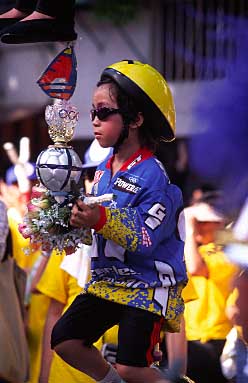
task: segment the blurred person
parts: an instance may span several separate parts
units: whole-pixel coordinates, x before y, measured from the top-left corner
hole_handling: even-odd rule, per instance
[[[204,124],[205,128],[203,133],[194,135],[191,140],[190,157],[191,168],[199,174],[215,183],[224,190],[225,198],[224,211],[236,222],[245,207],[248,194],[247,162],[248,158],[248,139],[247,128],[248,120],[247,99],[248,93],[247,80],[248,69],[247,65],[248,51],[248,45],[247,18],[233,18],[232,24],[233,28],[229,32],[228,38],[232,41],[235,51],[234,61],[226,63],[227,74],[225,79],[212,95],[211,100],[211,111],[206,113],[206,95],[199,95],[197,104],[195,108],[198,117]],[[247,270],[248,266],[247,257],[247,243],[248,239],[247,228],[247,214],[242,223],[243,228],[239,233],[234,230],[233,237],[222,242],[227,246],[225,251],[231,261],[240,266],[245,271],[237,279],[238,298],[236,303],[239,313],[239,321],[242,325],[244,333],[243,338],[247,343],[247,332],[248,310],[246,302],[246,294],[248,285]],[[211,147],[211,155],[208,154]]]
[[[201,201],[203,198],[205,202],[207,202],[215,199],[218,197],[220,197],[221,192],[215,189],[214,185],[207,184],[201,183],[200,184],[195,186],[192,191],[188,203],[189,206]]]
[[[29,348],[30,360],[29,383],[37,383],[40,365],[41,345],[41,337],[48,307],[48,299],[35,290],[35,285],[45,267],[48,259],[45,253],[41,253],[40,244],[30,244],[29,238],[24,238],[19,231],[18,227],[22,220],[27,208],[27,205],[31,197],[31,190],[33,185],[37,183],[35,164],[29,161],[29,138],[23,137],[20,141],[18,154],[12,143],[5,143],[4,147],[10,160],[14,164],[7,169],[5,178],[6,182],[2,182],[0,186],[3,200],[6,201],[8,208],[7,212],[12,241],[12,254],[19,267],[25,270],[27,274],[27,279],[25,295],[25,318],[26,334]]]
[[[236,363],[237,361],[237,366],[236,383],[246,383],[248,379],[248,317],[247,302],[248,280],[248,270],[245,268],[235,280],[234,285],[237,290],[237,298],[235,304],[237,311],[235,316],[233,320],[234,325],[238,328],[238,337],[236,343],[236,348],[237,356]]]
[[[222,232],[224,235],[225,250],[230,260],[241,267],[241,271],[237,276],[234,282],[235,294],[231,308],[229,307],[228,313],[231,318],[232,322],[237,330],[238,337],[236,343],[236,379],[237,383],[245,383],[248,378],[248,313],[246,301],[247,301],[248,275],[248,230],[247,226],[248,218],[248,199],[246,199],[238,217],[228,232]]]
[[[19,153],[16,149],[12,142],[8,142],[4,143],[3,147],[10,161],[13,165],[8,168],[6,172],[5,179],[6,183],[1,182],[0,187],[1,197],[5,202],[8,208],[8,220],[12,236],[13,246],[13,255],[19,266],[28,272],[39,252],[39,245],[30,245],[28,239],[24,239],[19,232],[18,227],[22,220],[27,208],[27,205],[30,199],[32,186],[37,182],[36,169],[35,164],[29,161],[30,155],[30,141],[28,137],[21,137],[19,144]]]
[[[87,226],[95,229],[91,260],[92,270],[92,278],[85,288],[85,292],[77,297],[67,311],[56,324],[52,333],[52,347],[66,362],[100,382],[121,382],[121,377],[127,382],[167,382],[160,372],[148,367],[153,363],[155,346],[160,340],[160,333],[163,327],[168,331],[179,331],[181,316],[184,308],[181,292],[187,281],[186,269],[183,259],[183,241],[180,237],[178,225],[178,216],[183,207],[181,191],[170,182],[164,169],[153,154],[161,138],[173,140],[175,132],[175,114],[173,98],[165,79],[150,65],[131,60],[125,60],[105,68],[94,92],[91,116],[95,136],[102,147],[114,147],[114,154],[109,161],[105,161],[98,167],[95,175],[93,191],[96,196],[105,193],[113,193],[118,197],[108,206],[89,208],[79,199],[72,209],[71,224],[76,227]],[[116,370],[110,366],[92,345],[104,332],[115,324],[119,324]],[[151,85],[155,80],[157,85],[156,89]]]
[[[226,234],[226,239],[224,235],[224,241],[223,241],[226,245],[225,249],[228,256],[231,261],[239,265],[241,269],[241,273],[237,277],[234,283],[234,285],[237,290],[237,298],[235,303],[237,310],[234,320],[237,325],[241,326],[242,333],[242,337],[245,343],[248,344],[248,314],[247,305],[245,304],[246,298],[246,294],[248,283],[248,256],[247,258],[248,250],[248,228],[247,224],[248,220],[248,199],[247,197],[241,209],[238,218],[234,222],[231,228]]]
[[[226,305],[229,296],[232,291],[232,282],[238,270],[236,266],[229,262],[223,250],[223,248],[215,243],[216,232],[221,228],[225,227],[226,221],[224,217],[214,208],[213,201],[204,202],[204,197],[201,201],[185,209],[186,229],[185,254],[187,268],[199,299],[188,303],[185,308],[186,335],[188,342],[188,360],[187,375],[197,383],[204,383],[210,381],[214,383],[223,383],[229,381],[223,376],[220,365],[220,357],[225,343],[226,337],[232,326],[232,324],[225,314]]]
[[[48,258],[42,254],[39,246],[30,245],[29,239],[24,239],[18,229],[17,221],[11,217],[9,220],[12,238],[13,256],[16,260],[19,266],[27,272],[27,282],[25,294],[25,305],[26,309],[25,316],[26,336],[27,336],[30,358],[30,366],[29,383],[37,383],[37,379],[39,372],[40,364],[41,342],[41,336],[48,307],[48,300],[37,291],[34,287],[37,279],[38,279],[47,262]]]
[[[226,338],[226,342],[221,356],[221,365],[223,373],[227,378],[233,378],[236,383],[246,383],[248,375],[248,345],[244,337],[243,330],[247,331],[247,320],[244,327],[244,323],[240,322],[240,315],[239,309],[237,303],[240,298],[239,295],[238,286],[240,282],[243,278],[244,271],[241,271],[235,279],[234,289],[227,302],[226,313],[227,316],[230,320],[233,325],[233,327],[228,334]],[[241,291],[247,291],[242,288]]]
[[[175,366],[182,376],[185,376],[187,373],[188,355],[188,350],[186,334],[185,329],[185,320],[183,316],[179,333],[167,333],[165,336],[165,348],[162,363],[162,369],[168,368],[173,370]],[[214,191],[213,187],[210,185],[201,184],[193,190],[193,192],[189,201],[191,205],[200,202],[202,199],[207,200],[217,199],[215,198],[219,196],[219,192]],[[195,289],[191,279],[191,275],[188,275],[188,282],[187,286],[183,290],[182,294],[186,308],[188,302],[192,302],[198,298],[198,295]]]
[[[20,193],[17,185],[10,185],[2,184],[2,191],[4,188],[3,199],[8,201],[9,205],[7,212],[12,241],[12,254],[19,267],[26,271],[27,275],[27,282],[25,294],[25,305],[26,309],[25,316],[25,325],[30,357],[30,366],[29,383],[36,383],[39,375],[41,348],[41,336],[48,307],[48,299],[38,292],[35,288],[35,284],[47,263],[48,257],[41,253],[40,245],[36,244],[30,244],[30,240],[24,238],[18,230],[18,226],[22,221],[26,206],[20,199]],[[10,193],[9,190],[13,190],[14,187],[15,193]]]
[[[74,29],[75,0],[16,0],[15,6],[11,9],[0,16],[0,31],[1,41],[8,44],[16,44],[42,42],[59,41],[71,41],[76,40],[77,36]]]
[[[26,329],[30,356],[30,375],[28,383],[37,383],[39,378],[40,370],[41,366],[42,344],[42,337],[48,310],[50,301],[49,298],[40,293],[40,291],[35,287],[41,277],[49,260],[48,256],[41,253],[40,254],[33,266],[30,270],[28,277],[28,281],[30,284],[28,290],[26,289],[27,322],[27,331]],[[30,273],[32,277],[30,281],[29,280]]]
[[[6,182],[1,181],[0,186],[1,199],[5,202],[7,207],[8,221],[11,232],[13,245],[13,255],[18,265],[28,273],[31,269],[34,263],[40,254],[40,246],[37,244],[30,245],[29,239],[23,238],[18,229],[18,225],[21,223],[27,208],[27,204],[30,199],[32,185],[37,182],[35,167],[35,163],[28,162],[24,164],[17,164],[12,166],[7,169],[5,177]]]
[[[24,294],[26,279],[26,273],[18,266],[13,258],[12,249],[12,241],[7,214],[7,207],[1,199],[0,202],[0,289],[0,346],[2,353],[0,364],[0,383],[14,382],[18,382],[22,383],[26,382],[29,374],[29,359],[27,342],[25,337],[24,312]]]
[[[0,224],[0,263],[3,259],[5,254],[7,243],[7,237],[9,230],[7,214],[7,210],[6,205],[2,202],[4,201],[0,201],[0,215],[1,219]]]

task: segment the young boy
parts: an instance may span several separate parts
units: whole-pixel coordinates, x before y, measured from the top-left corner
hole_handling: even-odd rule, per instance
[[[102,147],[114,147],[114,155],[98,167],[95,175],[93,191],[95,195],[113,192],[116,197],[112,203],[90,208],[79,199],[72,209],[71,224],[76,227],[90,227],[95,230],[94,241],[92,247],[92,277],[83,294],[79,295],[55,326],[52,335],[52,347],[67,363],[84,372],[99,382],[121,382],[120,375],[125,382],[143,383],[167,382],[156,369],[148,368],[154,361],[153,351],[160,338],[160,331],[164,328],[171,332],[179,331],[180,319],[183,310],[182,289],[187,281],[185,265],[183,258],[184,243],[180,236],[178,223],[183,204],[180,190],[170,182],[165,171],[153,154],[160,139],[173,140],[175,132],[175,112],[173,100],[170,90],[164,78],[150,65],[130,60],[126,60],[107,67],[103,72],[93,96],[93,108],[91,112],[94,135]],[[92,345],[104,332],[115,324],[119,324],[117,362],[116,366],[118,373],[103,359],[101,355]]]

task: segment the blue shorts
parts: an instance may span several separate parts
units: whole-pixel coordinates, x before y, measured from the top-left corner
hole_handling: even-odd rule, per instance
[[[117,357],[116,362],[123,365],[138,367],[149,367],[154,361],[153,351],[155,346],[160,340],[160,334],[165,322],[164,318],[150,312],[144,310],[123,305],[106,300],[87,293],[78,295],[71,305],[57,322],[52,332],[51,343],[52,348],[66,340],[81,339],[84,345],[89,347],[99,339],[108,329],[117,324],[119,324]]]

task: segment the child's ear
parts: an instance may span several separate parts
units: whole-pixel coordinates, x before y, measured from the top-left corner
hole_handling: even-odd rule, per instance
[[[137,115],[136,120],[130,124],[130,128],[138,128],[142,125],[144,121],[144,117],[142,113],[143,112],[139,112]]]

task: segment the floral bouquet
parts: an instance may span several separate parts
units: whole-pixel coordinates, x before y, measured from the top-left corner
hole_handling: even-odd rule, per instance
[[[41,244],[43,251],[51,252],[54,249],[59,252],[65,251],[67,255],[75,252],[79,245],[84,244],[91,245],[92,241],[91,228],[76,228],[71,226],[69,220],[70,222],[71,209],[75,200],[75,195],[69,194],[63,202],[59,203],[48,189],[40,185],[32,188],[31,200],[27,206],[27,211],[23,219],[23,223],[19,225],[19,230],[24,238],[30,238],[30,242],[33,243]],[[105,201],[110,201],[114,198],[112,194],[107,194],[98,197],[92,196],[86,196],[81,190],[78,198],[81,198],[86,204],[91,205],[99,204]]]

